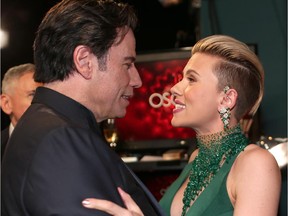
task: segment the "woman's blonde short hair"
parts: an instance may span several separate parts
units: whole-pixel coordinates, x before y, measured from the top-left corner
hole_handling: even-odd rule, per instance
[[[257,110],[263,97],[264,89],[264,69],[259,59],[253,51],[245,44],[229,36],[221,35],[214,35],[205,38],[199,41],[193,46],[192,55],[198,52],[220,57],[222,60],[214,66],[213,70],[218,79],[218,86],[220,91],[222,91],[226,85],[236,90],[238,94],[235,110],[235,116],[239,121],[243,116],[248,115],[253,116]]]

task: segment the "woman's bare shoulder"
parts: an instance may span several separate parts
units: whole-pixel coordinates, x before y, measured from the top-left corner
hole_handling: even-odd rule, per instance
[[[268,150],[260,147],[255,144],[250,144],[245,148],[243,152],[241,152],[235,161],[234,166],[235,171],[238,173],[253,174],[253,170],[258,171],[264,170],[265,172],[270,169],[275,169],[278,171],[279,167],[275,158]]]
[[[262,165],[267,165],[271,164],[273,166],[277,165],[278,168],[278,166],[276,160],[272,154],[266,149],[262,148],[259,146],[255,144],[249,144],[239,156],[237,159],[237,163],[239,163],[243,165],[250,165],[255,164],[255,166],[259,165],[264,166]]]
[[[279,174],[281,172],[280,171],[279,167],[275,158],[268,150],[254,144],[250,144],[245,148],[243,152],[241,152],[235,161],[233,165],[233,169],[237,175],[237,179],[246,179],[248,176],[248,179],[252,180],[254,178],[260,178],[258,177],[268,178]]]

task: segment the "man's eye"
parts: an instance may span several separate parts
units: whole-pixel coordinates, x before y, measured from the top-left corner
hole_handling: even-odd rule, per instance
[[[124,65],[128,68],[126,69],[130,69],[132,66],[132,64],[131,63],[127,63]]]
[[[31,93],[29,93],[28,96],[33,98],[35,94],[35,92]]]

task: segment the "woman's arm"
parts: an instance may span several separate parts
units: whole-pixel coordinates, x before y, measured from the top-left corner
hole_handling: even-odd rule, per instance
[[[100,210],[105,212],[111,215],[118,216],[144,216],[144,215],[140,209],[128,193],[124,192],[120,187],[118,187],[118,191],[127,209],[123,208],[120,206],[110,201],[101,199],[92,198],[88,198],[84,200],[83,199],[82,205],[87,208]],[[193,161],[197,155],[199,150],[197,148],[191,155],[189,159],[189,162]]]

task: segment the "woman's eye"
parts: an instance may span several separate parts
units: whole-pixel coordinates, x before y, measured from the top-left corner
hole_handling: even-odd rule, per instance
[[[196,80],[192,77],[187,77],[187,80],[190,82],[194,82]]]

